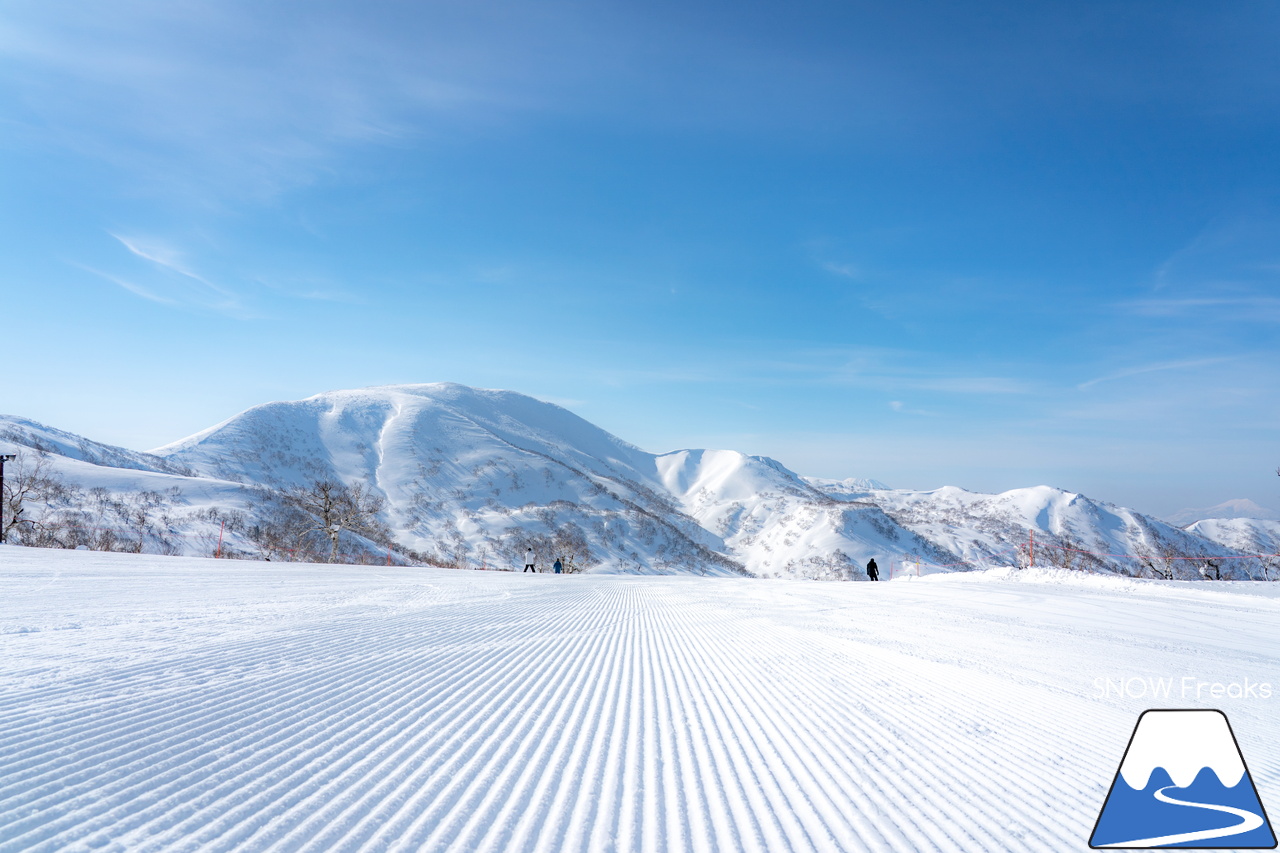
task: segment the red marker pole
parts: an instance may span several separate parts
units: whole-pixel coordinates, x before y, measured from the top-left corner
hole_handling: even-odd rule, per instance
[[[220,558],[221,554],[221,549],[223,540],[223,536],[225,529],[225,520],[221,524],[218,544],[216,553],[214,558]]]

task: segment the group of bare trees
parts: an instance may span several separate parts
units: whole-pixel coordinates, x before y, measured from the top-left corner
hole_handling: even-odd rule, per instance
[[[256,520],[246,531],[247,537],[265,559],[287,559],[311,562],[335,562],[340,557],[389,550],[404,554],[409,553],[392,541],[389,528],[380,516],[386,504],[383,498],[371,494],[363,484],[346,485],[330,478],[280,491],[261,491],[254,502],[253,513]]]
[[[558,524],[551,534],[534,533],[524,528],[514,527],[508,529],[502,541],[502,555],[510,566],[522,565],[526,549],[533,549],[538,566],[550,567],[557,559],[561,561],[563,573],[580,573],[595,560],[585,531],[576,523],[569,521]]]
[[[70,502],[72,492],[61,479],[51,472],[46,455],[42,454],[31,455],[24,452],[17,452],[13,460],[6,465],[3,492],[0,496],[0,503],[3,509],[3,538],[8,541],[25,541],[26,535],[41,528],[46,520],[48,507]],[[47,511],[38,513],[31,510],[38,506]]]
[[[84,490],[68,484],[53,471],[47,453],[18,452],[6,468],[2,495],[4,538],[11,543],[40,547],[73,548],[140,553],[146,547],[164,554],[179,554],[182,549],[171,512],[181,499],[176,492],[164,494],[152,490],[118,495],[101,486]]]
[[[395,543],[384,517],[385,500],[359,482],[349,485],[329,478],[283,489],[248,488],[243,510],[209,507],[178,512],[186,503],[178,489],[163,494],[152,491],[114,493],[104,488],[82,489],[68,484],[54,471],[48,452],[20,450],[6,467],[0,502],[5,539],[14,544],[43,547],[171,554],[194,553],[246,558],[311,562],[359,561],[396,553],[402,562],[447,564],[438,554],[418,552]],[[595,561],[587,533],[579,525],[571,521],[556,524],[549,535],[520,530],[504,537],[504,548],[522,553],[531,546],[548,567],[558,558],[567,573],[581,572]]]
[[[118,494],[101,487],[82,489],[68,484],[53,471],[48,452],[19,450],[6,466],[0,503],[5,541],[28,546],[142,553],[146,551],[174,555],[186,552],[184,529],[193,523],[214,524],[217,534],[230,534],[225,545],[216,545],[218,538],[206,532],[197,536],[196,552],[213,554],[219,546],[224,556],[253,556],[237,552],[230,542],[238,536],[251,541],[261,557],[333,562],[342,553],[371,553],[389,549],[411,557],[417,556],[392,542],[389,529],[380,517],[385,502],[358,483],[351,486],[325,479],[283,491],[259,490],[252,493],[247,512],[211,508],[177,517],[177,508],[185,502],[177,488],[167,493],[146,491]]]

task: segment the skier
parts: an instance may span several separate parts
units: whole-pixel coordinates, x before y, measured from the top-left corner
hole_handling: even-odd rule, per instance
[[[533,571],[535,574],[537,571],[535,567],[536,559],[531,547],[526,549],[524,572]]]
[[[554,563],[554,573],[558,574],[562,573],[563,566],[561,561],[558,557]]]
[[[871,581],[878,581],[878,567],[873,557],[869,561],[866,567],[866,571]]]

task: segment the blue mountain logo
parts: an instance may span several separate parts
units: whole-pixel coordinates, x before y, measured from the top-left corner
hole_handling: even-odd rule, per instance
[[[1217,710],[1148,710],[1140,716],[1089,842],[1091,848],[1123,849],[1127,848],[1274,849],[1278,843],[1225,714]]]

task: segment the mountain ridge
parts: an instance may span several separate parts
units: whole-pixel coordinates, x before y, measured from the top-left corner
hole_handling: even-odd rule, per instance
[[[803,478],[777,460],[731,450],[689,449],[650,454],[560,406],[512,391],[473,388],[455,383],[420,383],[326,392],[296,401],[275,401],[252,407],[207,429],[144,453],[112,448],[20,418],[0,416],[0,437],[65,459],[142,472],[133,477],[176,473],[219,485],[206,491],[223,499],[240,484],[242,511],[253,516],[252,495],[324,479],[365,484],[387,503],[383,517],[399,544],[457,565],[515,562],[528,542],[548,543],[568,531],[603,570],[705,572],[864,578],[861,567],[873,556],[883,564],[910,561],[957,569],[1025,561],[1035,554],[1018,550],[1035,532],[1042,556],[1078,568],[1137,573],[1143,568],[1134,561],[1079,556],[1080,551],[1116,554],[1177,551],[1224,559],[1238,554],[1229,544],[1114,505],[1044,485],[990,496],[953,487],[924,491],[889,489],[875,480]]]

